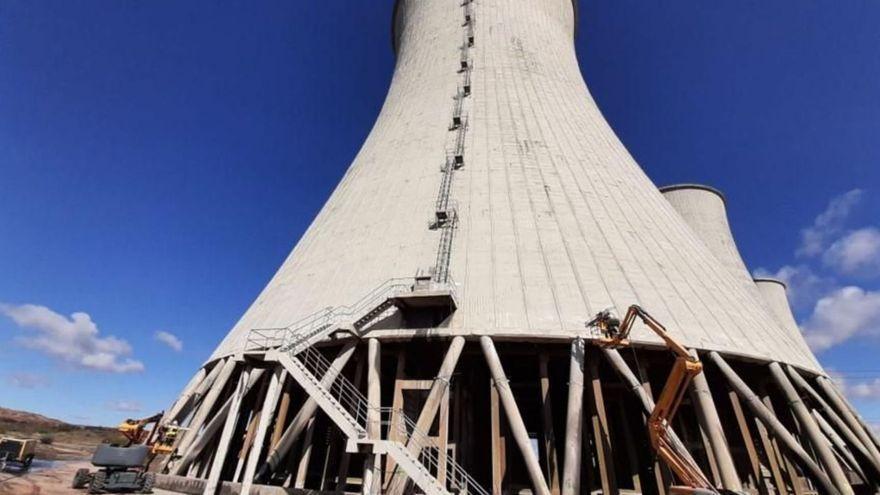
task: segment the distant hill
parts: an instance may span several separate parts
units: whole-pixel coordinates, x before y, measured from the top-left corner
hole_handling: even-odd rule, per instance
[[[123,444],[125,440],[116,429],[96,426],[73,425],[66,422],[30,412],[0,407],[0,436],[7,436],[17,438],[32,438],[40,441],[37,447],[37,458],[51,460],[80,460],[89,458],[97,445],[101,443]]]
[[[19,425],[27,425],[33,428],[44,428],[48,430],[60,429],[65,426],[71,426],[63,421],[47,417],[39,414],[0,407],[0,424],[6,424],[7,428],[14,424]]]

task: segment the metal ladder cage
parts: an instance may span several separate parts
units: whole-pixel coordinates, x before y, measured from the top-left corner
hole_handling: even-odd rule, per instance
[[[441,465],[445,465],[447,470],[445,483],[446,487],[461,493],[474,493],[480,495],[490,495],[446,452],[442,452],[439,446],[426,434],[417,428],[417,424],[400,409],[381,407],[376,408],[370,407],[367,398],[359,391],[355,385],[342,374],[340,369],[333,369],[332,363],[318,350],[311,347],[291,357],[302,366],[310,380],[317,384],[326,397],[330,398],[340,410],[358,433],[360,440],[366,440],[366,429],[373,412],[379,419],[379,424],[385,432],[384,438],[400,444],[406,449],[417,452],[415,456],[435,479]],[[320,384],[319,376],[324,377],[332,369],[338,374],[337,378],[329,388]]]

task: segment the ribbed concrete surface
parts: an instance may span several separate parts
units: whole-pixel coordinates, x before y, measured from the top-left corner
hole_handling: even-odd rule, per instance
[[[787,362],[813,369],[816,361],[793,346],[760,302],[714,256],[659,193],[614,134],[595,105],[580,74],[573,47],[573,8],[570,0],[476,0],[475,5],[475,47],[471,50],[473,95],[464,104],[469,120],[465,167],[456,173],[452,191],[462,215],[452,253],[452,274],[460,288],[460,308],[444,331],[451,334],[574,335],[595,312],[612,305],[622,311],[631,303],[640,303],[662,321],[688,346]],[[240,349],[250,328],[285,326],[320,308],[351,303],[388,278],[411,275],[434,264],[439,232],[427,229],[441,177],[440,168],[455,136],[448,129],[460,76],[457,71],[463,34],[461,0],[401,0],[398,12],[398,63],[385,105],[362,150],[317,218],[281,268],[215,353],[216,358]],[[635,339],[656,342],[652,335],[638,329]]]
[[[770,315],[774,317],[782,332],[796,352],[813,360],[813,369],[821,371],[821,366],[810,351],[792,315],[785,293],[785,286],[778,281],[766,279],[753,279],[738,249],[729,224],[725,200],[721,192],[708,186],[693,184],[681,184],[672,186],[667,186],[660,189],[664,196],[713,254],[747,292],[764,304]]]

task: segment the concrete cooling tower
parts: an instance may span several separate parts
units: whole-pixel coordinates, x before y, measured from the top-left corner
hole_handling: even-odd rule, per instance
[[[578,67],[573,44],[578,15],[572,0],[397,0],[391,33],[397,60],[385,103],[367,140],[336,189],[281,267],[164,415],[163,424],[184,427],[175,441],[175,453],[163,459],[159,484],[193,493],[382,493],[469,494],[693,493],[731,491],[766,494],[875,493],[880,475],[877,440],[828,379],[789,318],[780,319],[781,295],[766,296],[752,281],[734,245],[721,197],[692,187],[660,193],[612,131],[593,100]],[[604,309],[622,315],[636,303],[668,331],[667,341],[639,322],[627,340],[613,345],[584,324]],[[672,422],[653,414],[668,376],[685,360],[696,372]],[[666,349],[674,343],[684,346],[677,359]]]

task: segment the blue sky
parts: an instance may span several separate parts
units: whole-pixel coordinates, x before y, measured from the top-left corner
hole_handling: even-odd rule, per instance
[[[83,1],[41,2],[6,0],[0,6],[0,304],[0,405],[36,411],[73,422],[113,424],[126,415],[149,414],[166,406],[254,298],[306,228],[358,150],[382,104],[393,67],[389,36],[391,0],[346,2]],[[739,247],[751,268],[789,278],[798,315],[825,366],[842,374],[848,391],[870,421],[880,422],[880,323],[880,198],[880,88],[880,2],[801,2],[582,0],[578,51],[583,71],[602,110],[635,157],[657,183],[702,182],[724,189]],[[829,335],[816,333],[831,318],[843,329]]]

